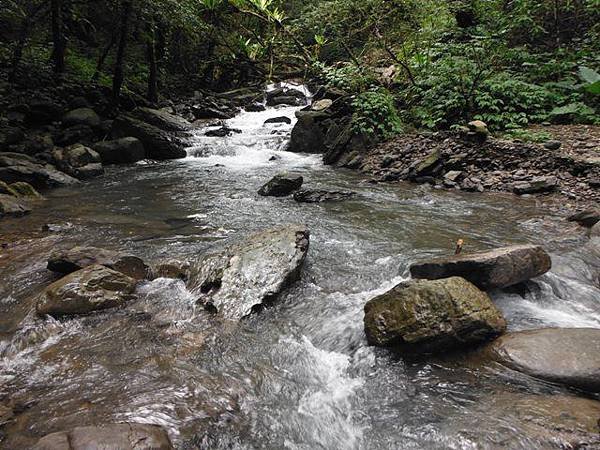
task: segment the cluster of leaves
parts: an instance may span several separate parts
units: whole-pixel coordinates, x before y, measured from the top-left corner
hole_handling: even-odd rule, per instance
[[[353,108],[352,126],[356,133],[374,136],[381,139],[388,139],[402,132],[403,128],[402,123],[395,105],[395,99],[386,89],[380,88],[373,88],[357,95],[352,104]]]

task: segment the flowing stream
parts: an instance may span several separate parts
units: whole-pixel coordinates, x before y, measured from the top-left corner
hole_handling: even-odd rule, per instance
[[[501,195],[446,192],[409,184],[373,184],[357,173],[323,166],[320,156],[285,152],[292,124],[263,125],[265,119],[282,115],[294,119],[294,107],[239,114],[227,124],[243,132],[224,138],[208,138],[201,129],[192,140],[186,160],[108,168],[107,174],[80,187],[55,190],[29,217],[0,222],[1,241],[10,243],[0,256],[0,396],[19,405],[17,420],[3,428],[2,448],[23,448],[36,436],[80,425],[127,420],[164,425],[178,448],[235,449],[387,449],[566,448],[560,431],[550,432],[539,399],[573,397],[573,393],[491,364],[458,356],[411,361],[402,359],[387,350],[367,347],[363,329],[364,302],[407,278],[408,265],[421,258],[452,253],[456,239],[464,238],[467,252],[515,243],[542,243],[552,252],[554,268],[522,292],[496,292],[491,295],[507,317],[511,330],[552,326],[600,328],[600,291],[588,274],[588,265],[571,250],[584,241],[582,231],[537,206],[534,200]],[[285,223],[307,223],[311,230],[311,246],[302,277],[273,307],[238,324],[221,321],[199,308],[181,281],[158,279],[140,286],[138,299],[123,308],[65,320],[37,319],[34,313],[34,296],[54,278],[44,267],[54,246],[89,245],[129,251],[151,262],[167,258],[193,258],[222,239]],[[289,198],[258,197],[257,189],[273,175],[284,170],[304,175],[305,187],[356,191],[357,198],[341,203],[300,204]],[[534,399],[520,407],[514,407],[522,399]],[[530,423],[523,418],[540,417]]]

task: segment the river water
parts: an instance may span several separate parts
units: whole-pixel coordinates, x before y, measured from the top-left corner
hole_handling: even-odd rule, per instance
[[[357,173],[323,166],[319,156],[284,152],[292,125],[263,125],[264,119],[284,115],[294,119],[294,107],[239,114],[227,124],[243,131],[228,138],[207,138],[200,129],[192,140],[185,160],[108,168],[107,174],[80,187],[55,190],[29,217],[0,222],[1,241],[8,244],[0,257],[0,394],[3,401],[18,405],[16,419],[2,428],[2,448],[25,448],[40,435],[74,426],[122,421],[153,423],[164,426],[179,449],[386,449],[565,448],[570,438],[551,422],[553,399],[577,400],[572,392],[531,379],[494,364],[456,356],[405,361],[385,349],[368,348],[362,327],[364,302],[407,278],[408,265],[421,258],[452,253],[457,238],[465,239],[465,252],[516,243],[543,243],[552,253],[554,269],[521,292],[496,292],[491,295],[504,312],[512,330],[551,326],[600,328],[600,291],[586,264],[572,249],[584,242],[583,233],[530,200],[506,195],[465,194],[406,184],[373,184]],[[138,299],[123,308],[79,318],[40,320],[34,314],[34,295],[54,279],[44,268],[52,248],[84,244],[129,251],[153,263],[165,258],[191,259],[223,239],[286,223],[305,223],[311,228],[311,245],[302,278],[271,308],[238,324],[225,322],[202,311],[181,281],[158,279],[140,286]],[[345,203],[299,204],[290,198],[261,198],[255,191],[274,174],[284,171],[303,174],[306,187],[357,191],[358,197]]]

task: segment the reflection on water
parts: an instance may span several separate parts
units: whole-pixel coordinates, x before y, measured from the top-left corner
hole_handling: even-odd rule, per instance
[[[109,169],[107,175],[78,188],[59,189],[48,194],[48,201],[27,218],[0,222],[2,242],[8,244],[0,258],[1,390],[3,399],[22,406],[17,421],[5,427],[4,448],[23,448],[41,434],[83,424],[130,420],[164,425],[180,448],[268,448],[311,449],[561,448],[575,435],[587,432],[582,421],[566,426],[548,411],[573,407],[578,414],[594,415],[594,400],[578,399],[563,390],[488,364],[455,357],[427,362],[403,361],[386,351],[367,347],[362,326],[364,302],[403,280],[411,263],[420,258],[451,253],[457,238],[466,239],[466,251],[513,243],[535,242],[549,245],[555,265],[552,271],[518,292],[495,292],[492,296],[507,316],[511,330],[546,326],[584,326],[600,328],[600,291],[593,281],[592,267],[568,250],[583,241],[579,232],[528,201],[511,197],[443,192],[421,186],[368,184],[356,174],[322,166],[317,156],[286,153],[283,149],[290,131],[290,125],[263,125],[264,119],[284,115],[293,117],[294,107],[240,115],[227,124],[243,131],[225,139],[204,137],[199,130],[184,160]],[[159,279],[140,286],[138,300],[121,309],[61,321],[36,319],[32,312],[36,293],[54,279],[44,268],[52,248],[81,244],[128,250],[153,263],[164,258],[193,258],[221,239],[284,223],[306,223],[311,229],[311,246],[302,279],[271,310],[236,325],[206,314],[180,281]],[[347,202],[315,205],[297,204],[290,198],[261,198],[255,192],[270,177],[281,170],[302,173],[306,187],[356,191],[359,196]]]

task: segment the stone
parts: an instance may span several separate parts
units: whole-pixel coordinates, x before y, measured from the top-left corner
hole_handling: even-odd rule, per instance
[[[163,131],[180,132],[191,130],[191,124],[186,120],[181,117],[171,114],[166,111],[142,107],[138,107],[131,114],[138,119],[146,123],[154,126]]]
[[[210,130],[206,132],[205,131],[205,136],[212,137],[225,137],[229,136],[233,134],[241,134],[242,132],[241,130],[228,127],[229,126],[224,126],[220,128],[215,130]]]
[[[569,216],[567,220],[571,222],[575,222],[587,228],[591,228],[600,221],[600,210],[594,209],[589,209]]]
[[[229,112],[220,110],[215,107],[204,105],[195,105],[191,108],[194,118],[198,120],[203,119],[221,119],[225,120],[230,119],[234,116]]]
[[[83,144],[90,145],[95,139],[95,135],[94,131],[90,126],[83,124],[79,124],[68,127],[62,130],[59,134],[55,136],[55,141],[58,146],[68,146],[76,144]]]
[[[25,121],[31,125],[45,125],[57,121],[64,113],[63,107],[55,102],[50,100],[34,100],[27,105],[25,116]]]
[[[262,196],[269,196],[282,197],[290,195],[301,187],[303,183],[303,177],[299,175],[278,174],[259,189],[258,193]]]
[[[280,116],[282,117],[275,117],[265,120],[264,125],[271,124],[276,124],[280,123],[291,124],[292,120],[288,117],[284,116]]]
[[[365,306],[364,326],[369,345],[392,347],[404,353],[424,353],[441,352],[476,345],[492,339],[504,332],[506,328],[506,322],[500,311],[494,305],[488,295],[461,277],[452,277],[438,280],[415,280],[401,283],[389,291],[369,301]]]
[[[322,153],[326,150],[325,143],[326,137],[312,115],[297,115],[298,119],[292,130],[288,151],[299,153]]]
[[[251,104],[246,106],[245,109],[248,112],[261,112],[266,110],[266,106],[261,103],[253,103]]]
[[[28,183],[37,189],[44,189],[77,184],[78,180],[60,171],[54,166],[22,154],[8,153],[0,153],[0,180],[9,184],[22,181]]]
[[[6,183],[2,181],[0,181],[0,195],[5,195],[14,197],[18,197],[18,193],[10,186]]]
[[[94,143],[92,147],[99,155],[103,164],[130,164],[145,159],[147,155],[144,146],[140,140],[134,137],[124,137],[124,138],[113,140]]]
[[[356,195],[354,192],[342,191],[311,190],[301,190],[294,193],[293,196],[294,200],[301,203],[317,203],[348,200],[352,198]]]
[[[444,179],[453,182],[458,182],[463,176],[464,172],[462,171],[449,171],[444,175]]]
[[[156,265],[153,269],[152,272],[154,278],[165,278],[180,279],[186,281],[189,279],[190,273],[190,263],[187,261],[182,261],[174,259],[170,259]]]
[[[540,193],[551,192],[557,189],[558,185],[558,179],[554,176],[542,176],[534,178],[531,182],[526,181],[514,183],[513,186],[513,192],[519,195]]]
[[[600,238],[600,223],[598,223],[592,227],[590,231],[590,237],[595,238]]]
[[[159,160],[164,160],[182,158],[187,156],[183,143],[168,132],[129,115],[121,115],[114,121],[111,133],[113,138],[135,137],[141,141],[147,153],[148,158]]]
[[[429,260],[414,264],[410,268],[410,273],[414,278],[423,279],[439,279],[454,276],[462,277],[484,290],[507,287],[530,279],[542,275],[551,269],[552,262],[550,257],[540,246],[532,245],[515,245],[478,253],[463,254]]]
[[[193,293],[199,296],[199,300],[207,307],[218,312],[228,319],[238,320],[271,304],[289,286],[298,279],[309,248],[309,230],[304,225],[288,225],[255,233],[242,240],[209,251],[200,259],[192,264],[188,289]]]
[[[174,450],[173,446],[166,431],[158,425],[131,423],[122,423],[99,426],[92,426],[78,427],[68,431],[62,431],[50,434],[42,438],[33,446],[32,450],[107,450],[112,449],[117,450]]]
[[[542,145],[547,149],[552,150],[559,150],[562,145],[563,144],[559,141],[555,140],[550,140],[546,142]]]
[[[80,108],[71,111],[64,115],[62,119],[62,123],[64,127],[68,127],[76,125],[85,125],[94,128],[100,126],[101,120],[97,113],[93,109],[89,108]]]
[[[600,392],[600,329],[578,328],[547,328],[509,333],[490,345],[488,349],[493,359],[513,369],[527,374],[536,378],[592,392]]]
[[[5,217],[20,217],[30,213],[31,212],[31,208],[20,200],[11,195],[0,194],[0,218]]]
[[[412,168],[411,173],[411,177],[414,178],[430,175],[442,164],[442,158],[441,153],[437,150],[435,150],[419,162]]]
[[[485,142],[490,134],[486,123],[480,120],[474,120],[467,124],[469,131],[476,140],[480,142]]]
[[[147,278],[150,272],[150,268],[139,258],[128,254],[96,247],[82,246],[77,246],[69,249],[54,251],[49,257],[47,265],[48,270],[65,275],[75,272],[89,266],[96,265],[101,265],[122,273],[136,280],[142,280]]]
[[[328,109],[333,105],[333,101],[330,99],[322,99],[316,101],[311,104],[311,110],[314,111],[324,111]]]
[[[10,189],[14,192],[17,197],[43,198],[29,183],[23,182],[15,182],[10,185]]]
[[[62,149],[55,149],[52,153],[52,155],[57,167],[64,172],[80,180],[89,179],[103,174],[104,170],[102,166],[100,155],[92,149],[80,144],[76,144]]]
[[[60,279],[49,286],[45,290],[38,298],[36,308],[37,312],[40,316],[49,315],[56,317],[67,315],[73,315],[86,314],[94,311],[107,309],[122,305],[133,297],[136,281],[120,272],[113,270],[101,265],[92,265],[72,273]]]
[[[299,98],[294,96],[289,96],[286,95],[282,96],[274,97],[267,100],[267,106],[276,106],[280,105],[291,106],[300,106],[305,104],[305,100]]]

